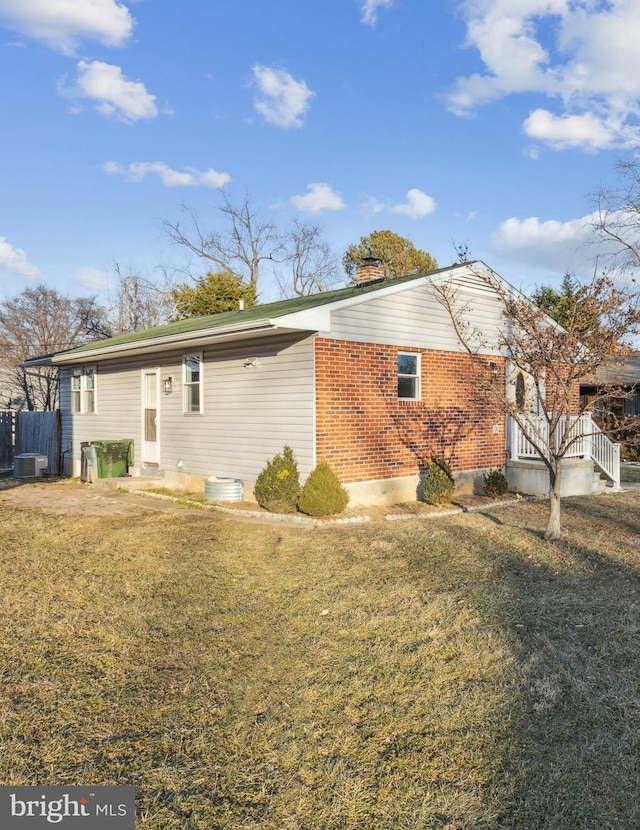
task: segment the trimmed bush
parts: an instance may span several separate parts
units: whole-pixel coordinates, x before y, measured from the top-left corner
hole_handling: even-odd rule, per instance
[[[447,476],[451,482],[454,482],[454,476],[450,466],[448,462],[444,458],[435,456],[431,459]]]
[[[254,488],[254,496],[260,506],[272,512],[283,513],[289,513],[296,512],[298,499],[300,492],[300,485],[298,469],[292,450],[289,446],[285,446],[282,455],[278,454],[268,462],[258,476]]]
[[[489,470],[483,477],[484,483],[483,491],[486,496],[500,496],[505,494],[508,490],[508,483],[506,477],[499,468]]]
[[[349,502],[349,493],[342,485],[336,475],[331,469],[328,463],[321,460],[307,479],[298,499],[298,509],[305,514],[313,516],[324,516],[343,512]]]
[[[423,484],[422,493],[424,501],[430,504],[437,505],[445,504],[450,502],[454,494],[455,488],[453,477],[446,462],[433,458],[427,461],[426,477]]]

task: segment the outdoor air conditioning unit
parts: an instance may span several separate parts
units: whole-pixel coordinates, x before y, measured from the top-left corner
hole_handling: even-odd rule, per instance
[[[37,477],[46,475],[48,468],[48,456],[35,453],[23,453],[14,457],[14,477],[19,478],[24,478]]]

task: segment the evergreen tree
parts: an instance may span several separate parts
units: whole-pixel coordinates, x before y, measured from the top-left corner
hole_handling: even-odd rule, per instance
[[[435,259],[427,252],[415,247],[411,241],[389,230],[379,230],[361,238],[359,243],[350,245],[343,257],[343,265],[348,276],[353,278],[365,259],[374,257],[379,260],[381,265],[385,269],[386,279],[433,271],[438,267]]]
[[[172,290],[172,297],[177,312],[176,319],[181,319],[219,313],[227,311],[237,310],[240,306],[240,301],[244,301],[244,308],[256,305],[255,285],[244,283],[241,278],[228,272],[221,271],[213,273],[209,272],[203,277],[196,279],[194,285],[182,284]]]

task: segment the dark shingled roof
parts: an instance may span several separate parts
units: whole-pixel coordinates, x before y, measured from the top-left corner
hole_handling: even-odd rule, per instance
[[[632,386],[640,383],[640,352],[634,352],[610,361],[598,367],[593,376],[581,380],[581,386],[607,386],[611,385]]]

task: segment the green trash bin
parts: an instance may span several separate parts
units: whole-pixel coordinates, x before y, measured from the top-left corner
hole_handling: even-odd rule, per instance
[[[128,469],[134,463],[134,444],[133,439],[120,439],[116,440],[101,440],[91,442],[96,452],[96,461],[98,478],[113,478],[127,475]]]

